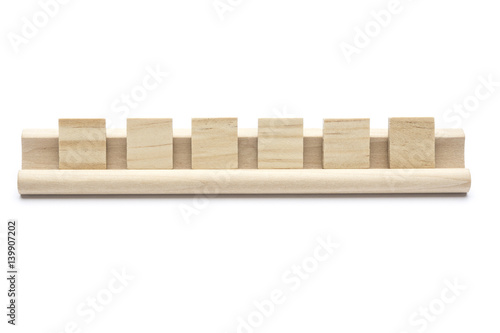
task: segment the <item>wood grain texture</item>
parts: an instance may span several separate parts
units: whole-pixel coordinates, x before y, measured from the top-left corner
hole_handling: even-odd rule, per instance
[[[238,122],[237,118],[192,118],[192,136],[191,141],[192,157],[192,169],[234,169],[238,168]]]
[[[258,122],[258,169],[302,169],[304,166],[304,142],[303,119],[299,118],[261,118]]]
[[[128,194],[248,194],[323,194],[378,193],[465,193],[469,191],[471,182],[469,169],[359,169],[349,170],[342,169],[316,170],[227,170],[221,179],[220,170],[20,170],[18,177],[18,186],[20,195],[105,195]]]
[[[58,129],[25,129],[22,134],[22,169],[58,169]],[[435,134],[436,150],[436,168],[465,168],[464,156],[465,135],[462,129],[436,129]],[[126,129],[107,129],[107,169],[127,169],[126,150]],[[304,169],[322,169],[322,147],[323,133],[322,129],[305,129],[304,130]],[[388,152],[388,129],[370,129],[370,169],[389,169]],[[253,129],[239,129],[239,169],[257,169],[257,128]],[[191,169],[191,129],[173,129],[173,141],[174,169]]]
[[[435,129],[434,118],[428,117],[415,117],[411,118],[389,118],[389,162],[390,168],[402,169],[407,168],[435,168]]]
[[[127,121],[127,169],[173,169],[173,136],[172,119],[160,118],[129,118]]]
[[[106,169],[106,124],[105,119],[59,119],[59,169]]]
[[[370,167],[370,119],[363,118],[357,119],[324,119],[323,136],[323,169],[364,169]]]

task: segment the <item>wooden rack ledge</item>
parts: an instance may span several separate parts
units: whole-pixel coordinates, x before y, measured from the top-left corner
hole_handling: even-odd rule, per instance
[[[467,193],[470,188],[470,174],[468,169],[405,169],[307,170],[259,170],[240,169],[236,170],[34,170],[23,170],[19,172],[19,192],[23,195],[106,195],[129,194],[198,194],[202,195],[227,194],[346,194],[379,193]]]

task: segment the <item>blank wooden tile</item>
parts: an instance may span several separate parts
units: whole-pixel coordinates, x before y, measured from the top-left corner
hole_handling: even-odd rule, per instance
[[[324,119],[323,136],[323,168],[328,169],[361,169],[370,167],[370,119]]]
[[[237,118],[194,118],[192,121],[192,169],[234,169],[238,168],[238,123]]]
[[[132,118],[127,120],[127,169],[173,169],[173,140],[172,119],[147,118],[149,119]]]
[[[389,162],[390,168],[435,168],[435,127],[434,118],[430,117],[416,117],[414,118],[389,118],[389,125],[388,140],[389,147],[388,151],[389,155]]]
[[[59,169],[106,169],[106,124],[105,119],[59,119]]]
[[[304,152],[303,119],[299,118],[260,118],[258,126],[258,169],[302,169],[304,164]]]

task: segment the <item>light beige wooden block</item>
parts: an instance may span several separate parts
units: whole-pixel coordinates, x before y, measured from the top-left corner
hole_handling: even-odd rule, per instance
[[[173,138],[172,119],[155,118],[142,119],[138,118],[127,119],[127,169],[173,169]]]
[[[324,119],[323,136],[323,169],[364,169],[370,167],[370,119],[365,118],[359,119]]]
[[[299,118],[260,118],[258,124],[258,169],[302,169],[304,166],[304,146],[303,119]]]
[[[106,169],[106,124],[105,119],[59,119],[59,169]]]
[[[192,169],[234,169],[238,168],[238,123],[237,118],[192,118],[192,136],[191,140],[192,150]]]
[[[421,168],[435,168],[435,125],[434,118],[430,117],[414,117],[410,118],[389,118],[388,146],[389,166],[392,169]]]

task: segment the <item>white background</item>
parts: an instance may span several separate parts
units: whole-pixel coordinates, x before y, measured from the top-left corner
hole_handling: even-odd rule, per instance
[[[1,232],[5,234],[7,218],[19,219],[19,312],[17,332],[62,332],[75,321],[80,332],[237,332],[239,316],[245,319],[256,310],[254,301],[268,300],[273,289],[286,291],[286,300],[253,332],[404,332],[462,332],[499,330],[500,295],[498,193],[498,138],[500,91],[499,85],[476,106],[461,114],[449,109],[465,100],[472,103],[481,77],[500,82],[499,3],[489,0],[459,1],[401,0],[398,14],[348,62],[341,50],[341,42],[353,44],[357,31],[375,19],[369,13],[386,9],[390,1],[348,1],[232,0],[231,10],[220,17],[211,0],[183,1],[76,1],[65,3],[48,23],[16,49],[11,42],[14,35],[21,36],[25,17],[30,21],[42,9],[36,0],[19,0],[0,3],[0,45],[1,175]],[[142,82],[149,66],[170,73],[127,117],[172,117],[176,128],[189,128],[191,117],[238,116],[240,127],[256,127],[258,118],[284,114],[305,118],[305,127],[320,127],[324,117],[371,117],[372,128],[386,128],[388,116],[434,116],[438,127],[463,127],[466,133],[466,164],[473,174],[472,191],[466,196],[331,196],[217,197],[206,200],[192,197],[19,198],[15,177],[21,166],[21,132],[23,128],[56,128],[58,117],[107,117],[109,127],[124,127],[112,103]],[[336,239],[342,245],[294,292],[282,277],[293,266],[312,256],[319,237]],[[135,278],[87,323],[76,311],[90,297],[104,295],[115,270],[124,270]],[[409,323],[419,307],[438,306],[448,278],[468,287],[425,327]],[[7,281],[2,278],[0,332],[6,332]],[[181,209],[192,208],[198,214],[185,219]],[[1,259],[5,262],[5,239],[1,238]]]

